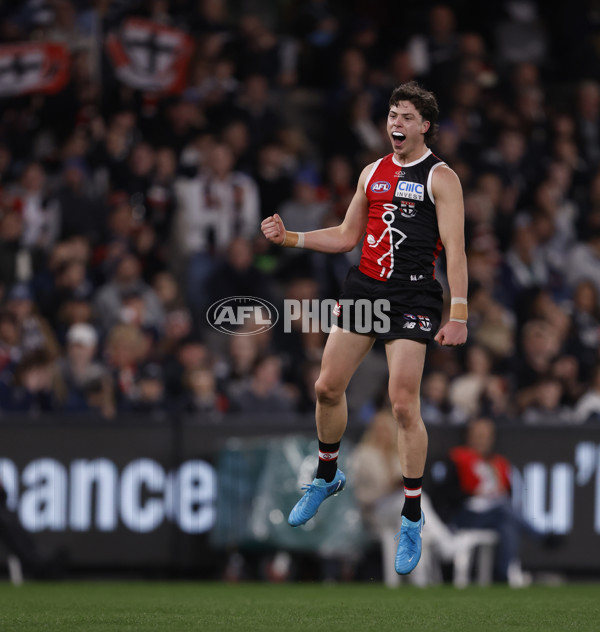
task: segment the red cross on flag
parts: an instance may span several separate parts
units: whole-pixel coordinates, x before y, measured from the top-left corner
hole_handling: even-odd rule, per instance
[[[180,93],[186,87],[187,69],[193,52],[194,46],[192,38],[180,29],[159,24],[143,18],[132,17],[125,20],[117,31],[110,33],[106,39],[106,48],[118,78],[129,86],[147,92],[170,94]]]
[[[70,77],[70,56],[67,47],[61,43],[51,42],[23,42],[0,46],[0,97],[5,97],[36,93],[53,94],[63,89]]]

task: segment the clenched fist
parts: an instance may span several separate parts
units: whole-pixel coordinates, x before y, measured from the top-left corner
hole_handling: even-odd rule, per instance
[[[452,321],[448,321],[438,332],[434,340],[443,346],[459,346],[465,344],[467,337],[467,328],[466,324],[456,322]]]
[[[271,242],[277,245],[281,245],[284,241],[286,232],[283,222],[278,214],[272,215],[263,220],[261,224],[261,229],[266,238]]]

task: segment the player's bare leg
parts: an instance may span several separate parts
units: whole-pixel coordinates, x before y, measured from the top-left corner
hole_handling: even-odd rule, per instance
[[[351,378],[366,355],[373,345],[374,337],[353,333],[334,326],[331,331],[326,343],[322,359],[320,375],[315,385],[317,399],[316,410],[316,420],[318,436],[320,440],[326,443],[334,443],[340,441],[345,431],[347,423],[347,406],[345,393]]]
[[[306,492],[293,509],[288,519],[289,525],[300,526],[314,516],[323,500],[342,490],[345,484],[345,477],[342,471],[337,468],[337,460],[340,442],[347,425],[347,408],[345,392],[352,376],[365,356],[372,347],[374,339],[368,336],[352,333],[333,326],[327,341],[322,360],[320,375],[315,385],[317,398],[316,419],[319,442],[319,463],[316,476],[312,483],[304,487]]]
[[[420,388],[425,359],[426,345],[414,340],[398,339],[386,343],[386,350],[390,375],[389,380],[389,395],[392,406],[392,412],[398,424],[398,444],[399,456],[402,470],[404,477],[415,478],[422,477],[426,460],[428,439],[426,430],[420,414]]]
[[[404,479],[405,497],[396,563],[396,571],[400,574],[409,574],[419,562],[421,551],[421,533],[423,522],[420,504],[421,487],[427,452],[427,433],[420,412],[420,387],[425,358],[426,345],[415,340],[397,339],[386,344],[386,349],[390,374],[389,385],[389,392],[393,415],[398,424],[398,451]]]

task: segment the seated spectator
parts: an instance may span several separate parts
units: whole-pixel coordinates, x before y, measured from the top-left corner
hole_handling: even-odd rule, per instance
[[[54,369],[52,357],[44,349],[37,349],[24,356],[16,367],[15,371],[5,370],[2,374],[0,380],[0,410],[11,412],[25,412],[34,415],[59,409],[57,397],[54,387]]]
[[[315,170],[307,167],[297,173],[294,186],[294,197],[282,205],[278,211],[284,224],[297,227],[301,231],[311,231],[320,228],[323,220],[329,210],[329,203],[321,200],[319,195],[320,179]],[[289,255],[298,253],[285,253]]]
[[[173,235],[178,256],[186,258],[188,264],[186,285],[187,299],[192,307],[198,309],[207,308],[206,283],[215,266],[214,254],[223,254],[233,239],[240,236],[250,240],[259,231],[259,202],[256,184],[249,176],[233,170],[233,154],[225,144],[217,144],[210,149],[206,172],[201,173],[197,179],[178,181],[176,185],[178,208]]]
[[[60,188],[57,194],[57,201],[60,212],[60,238],[64,239],[74,235],[85,235],[91,243],[98,244],[104,229],[106,210],[102,198],[93,194],[89,176],[89,167],[81,157],[71,157],[64,162]]]
[[[173,149],[169,147],[161,147],[156,152],[156,165],[150,186],[145,193],[145,202],[148,212],[148,221],[160,236],[169,234],[175,208],[174,182],[177,165],[176,155]]]
[[[279,357],[274,355],[268,355],[258,359],[253,369],[251,377],[247,383],[232,401],[232,411],[249,414],[264,415],[280,414],[294,412],[295,402],[286,386],[281,380],[281,361]]]
[[[527,308],[521,312],[527,320],[534,319],[538,319],[546,322],[550,324],[558,337],[561,347],[567,339],[571,325],[571,320],[570,316],[567,312],[557,301],[553,299],[549,291],[543,289],[531,292],[523,304]]]
[[[576,285],[573,295],[573,305],[570,336],[567,343],[569,348],[578,361],[583,379],[588,379],[594,370],[600,346],[600,294],[594,284],[588,280],[583,280]]]
[[[399,531],[401,523],[401,513],[404,503],[403,477],[397,450],[397,433],[396,422],[388,411],[379,411],[374,417],[351,456],[351,468],[354,493],[359,503],[363,519],[367,528],[376,532],[382,521],[383,508],[386,504],[386,512],[393,516],[393,528]],[[394,511],[388,511],[392,502],[395,506]]]
[[[140,223],[139,218],[134,215],[134,210],[127,194],[122,191],[114,191],[109,198],[110,209],[107,221],[107,233],[102,242],[94,251],[94,261],[98,278],[101,283],[111,279],[116,267],[124,256],[133,249],[133,241]]]
[[[535,289],[547,286],[550,281],[550,273],[545,261],[539,254],[539,242],[529,219],[522,215],[518,220],[514,229],[510,248],[501,267],[502,290],[503,304],[513,309],[517,309],[520,302],[527,293]]]
[[[386,564],[386,560],[394,560],[396,548],[394,534],[400,531],[404,501],[404,482],[397,450],[397,425],[389,410],[380,410],[375,415],[350,457],[349,470],[349,479],[352,484],[352,489],[359,504],[362,518],[369,532],[380,541],[383,548],[384,570],[384,579],[387,586],[396,586],[400,581],[394,569]],[[423,535],[424,541],[436,548],[443,557],[450,557],[455,545],[452,533],[440,520],[426,495],[422,496],[422,504],[428,525]],[[411,575],[411,579],[415,584],[426,584],[429,579],[426,575],[426,563],[423,559],[419,566]],[[428,556],[425,547],[424,556]]]
[[[487,381],[485,389],[480,398],[479,413],[482,416],[488,417],[497,423],[504,423],[514,421],[515,414],[512,395],[507,377],[500,375],[491,375]]]
[[[14,203],[22,212],[24,224],[24,229],[22,237],[22,244],[28,247],[39,248],[48,252],[58,238],[60,227],[60,212],[57,202],[48,196],[47,175],[41,164],[32,162],[24,167],[18,186],[13,191]]]
[[[565,263],[566,274],[568,283],[572,287],[584,280],[588,280],[592,282],[599,293],[600,291],[600,228],[596,227],[588,227],[588,229],[585,242],[579,242],[574,245],[569,254]]]
[[[317,171],[311,167],[304,167],[297,172],[293,190],[294,196],[283,204],[278,210],[283,222],[289,225],[298,226],[302,232],[328,227],[325,222],[329,220],[330,203],[323,199],[325,192],[321,190],[321,183]],[[326,261],[319,261],[324,257],[318,253],[299,249],[285,249],[280,253],[281,269],[280,274],[285,277],[302,276],[310,276],[324,282],[329,271],[325,271],[327,265],[331,265],[331,258],[337,259],[341,256],[345,261],[345,253],[338,253],[334,256],[329,255]],[[339,225],[339,218],[333,218],[333,225]],[[318,266],[322,268],[317,271]]]
[[[66,341],[66,334],[72,325],[79,323],[91,323],[93,319],[92,295],[86,291],[76,291],[64,299],[56,316],[55,329],[61,342]]]
[[[192,333],[192,319],[190,313],[185,309],[173,309],[166,312],[165,328],[164,334],[157,343],[155,351],[155,356],[163,361],[175,354],[180,343]]]
[[[271,298],[270,281],[253,263],[253,252],[251,242],[239,236],[231,242],[227,249],[226,259],[217,265],[207,281],[207,296],[209,305],[220,299],[235,296],[259,296],[267,299]]]
[[[247,173],[251,173],[254,154],[250,145],[250,137],[248,125],[242,120],[235,117],[221,130],[220,138],[229,148],[232,152],[234,157],[234,167],[236,171]]]
[[[573,417],[576,423],[596,422],[600,421],[600,364],[595,369],[590,385],[588,389],[576,404]]]
[[[105,344],[105,351],[106,361],[112,374],[115,401],[118,411],[129,410],[135,401],[137,393],[136,384],[140,366],[144,360],[145,342],[143,333],[139,327],[131,324],[117,324],[108,333]]]
[[[91,250],[89,241],[84,236],[73,236],[56,244],[48,256],[45,268],[35,275],[32,282],[40,312],[54,325],[64,302],[76,294],[80,297],[84,295],[89,298],[95,289],[90,275],[88,278],[88,267],[91,257]]]
[[[157,231],[148,221],[140,222],[131,241],[131,251],[139,260],[142,272],[142,278],[145,282],[150,283],[156,274],[166,269],[167,265],[167,256],[166,249],[162,241],[163,237]]]
[[[551,376],[560,382],[562,392],[561,404],[571,410],[585,390],[585,385],[580,376],[580,365],[576,356],[563,354],[556,359],[552,366]]]
[[[56,358],[59,354],[59,348],[55,335],[46,319],[37,313],[33,293],[28,285],[21,283],[15,285],[9,290],[6,302],[6,309],[15,316],[21,327],[21,346],[23,353],[39,349],[45,349],[52,356]]]
[[[309,414],[313,416],[317,402],[316,397],[315,384],[319,376],[321,363],[320,360],[313,359],[305,361],[302,368],[301,395],[299,405],[299,412]]]
[[[245,386],[250,378],[253,369],[261,353],[258,336],[232,336],[230,339],[228,352],[224,363],[219,372],[224,381],[227,385],[227,392],[230,399],[234,399],[237,395]]]
[[[342,221],[355,192],[354,179],[354,175],[351,162],[346,156],[338,154],[331,157],[327,164],[327,180],[326,185],[327,197],[329,201],[330,213],[338,219]]]
[[[187,374],[184,380],[186,387],[186,391],[182,397],[182,411],[188,413],[200,413],[195,417],[199,422],[214,421],[219,420],[229,407],[229,403],[224,394],[219,391],[214,373],[210,368],[203,368],[199,367],[190,370]]]
[[[316,280],[305,276],[291,280],[286,285],[285,300],[294,301],[298,308],[298,312],[290,321],[288,331],[284,331],[284,322],[281,318],[277,327],[273,329],[276,339],[275,346],[279,356],[283,362],[286,379],[302,387],[303,380],[302,369],[306,362],[316,360],[320,361],[324,344],[324,335],[319,331],[312,332],[309,327],[311,306],[318,305],[318,286]]]
[[[539,381],[533,388],[530,402],[527,407],[523,410],[521,418],[524,423],[528,425],[566,424],[572,421],[572,411],[561,403],[563,396],[563,387],[560,381],[556,377],[548,376]]]
[[[487,383],[491,376],[492,362],[489,352],[482,346],[472,345],[466,349],[466,372],[451,383],[449,395],[451,403],[462,411],[466,418],[479,413],[479,404]]]
[[[528,160],[527,149],[527,138],[523,132],[511,126],[506,126],[499,132],[497,144],[490,151],[481,152],[480,157],[485,169],[496,173],[502,178],[504,189],[508,195],[515,195],[515,188],[519,195],[523,193],[533,178],[533,170],[536,166],[534,161]]]
[[[545,321],[537,319],[528,321],[523,328],[521,334],[521,352],[515,361],[514,374],[517,388],[521,391],[520,396],[522,400],[521,407],[527,404],[527,389],[537,383],[539,379],[551,372],[552,364],[558,357],[561,342],[558,334],[554,327]]]
[[[44,267],[45,261],[45,254],[42,248],[35,246],[27,246],[23,244],[24,222],[22,213],[16,210],[4,210],[0,217],[0,283],[8,287],[19,281],[29,280],[24,277],[23,271],[27,271],[27,276],[34,274]]]
[[[469,307],[470,311],[469,326],[469,338],[491,351],[496,359],[505,360],[511,357],[514,353],[516,320],[513,312],[494,299],[489,287],[484,284],[476,283],[469,293]]]
[[[185,376],[195,369],[208,367],[211,363],[211,356],[206,344],[195,335],[191,334],[178,341],[172,353],[167,355],[164,361],[165,373],[165,380],[169,398],[177,400],[185,393]]]
[[[90,298],[94,290],[86,275],[86,267],[84,262],[73,259],[68,259],[54,268],[52,278],[48,280],[50,284],[45,290],[45,295],[42,299],[40,311],[46,315],[52,323],[56,323],[59,314],[64,302],[68,301],[74,296]]]
[[[21,330],[20,325],[15,315],[3,308],[0,312],[0,372],[8,368],[13,368],[20,360],[22,356],[21,341]]]
[[[169,271],[164,270],[157,273],[152,280],[152,286],[165,312],[171,310],[178,309],[182,309],[186,306],[184,300],[181,295],[177,280],[174,274]]]
[[[466,421],[466,417],[463,411],[458,408],[450,401],[449,394],[449,380],[446,374],[441,371],[432,371],[424,377],[422,385],[421,406],[421,415],[426,425],[461,424]]]
[[[288,166],[285,161],[285,156],[280,146],[276,142],[263,145],[259,152],[254,175],[260,195],[262,220],[268,216],[288,199],[292,196],[292,183]]]
[[[86,412],[92,409],[89,400],[89,392],[96,389],[98,385],[105,381],[110,385],[110,379],[107,369],[99,362],[95,360],[98,344],[98,336],[96,331],[91,325],[84,323],[77,323],[70,327],[66,336],[66,355],[58,361],[58,370],[66,391],[64,409],[73,412]],[[109,400],[103,410],[109,415],[111,410]]]
[[[434,497],[436,508],[453,526],[466,529],[492,529],[498,533],[499,541],[496,552],[494,577],[499,581],[508,582],[510,565],[518,561],[521,535],[524,532],[537,538],[541,537],[535,530],[516,514],[511,504],[511,465],[505,457],[493,452],[495,440],[495,427],[493,422],[486,418],[475,418],[467,425],[466,444],[450,450],[446,468],[438,468],[435,477]]]
[[[102,331],[107,331],[119,322],[123,322],[123,316],[126,316],[124,322],[128,322],[127,315],[123,311],[124,303],[127,298],[138,296],[143,303],[142,325],[152,327],[161,332],[164,325],[164,311],[153,289],[142,280],[140,262],[136,257],[130,254],[125,254],[117,264],[112,279],[97,292],[94,303],[95,312]]]
[[[159,421],[167,419],[167,413],[170,407],[167,400],[162,367],[157,363],[151,362],[144,365],[140,368],[137,379],[135,399],[131,403],[130,410],[140,413],[145,413],[152,421]]]

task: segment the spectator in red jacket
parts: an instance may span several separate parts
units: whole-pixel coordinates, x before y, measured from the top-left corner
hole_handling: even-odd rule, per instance
[[[493,451],[495,440],[495,427],[493,422],[486,418],[476,418],[468,423],[466,444],[451,449],[444,479],[444,487],[447,491],[446,498],[453,497],[455,502],[453,515],[449,519],[456,527],[471,529],[492,529],[498,533],[499,541],[496,551],[495,570],[495,578],[499,581],[507,581],[510,563],[518,562],[520,539],[520,535],[524,531],[537,538],[541,537],[534,529],[515,513],[510,502],[511,484],[511,465],[505,457]]]

